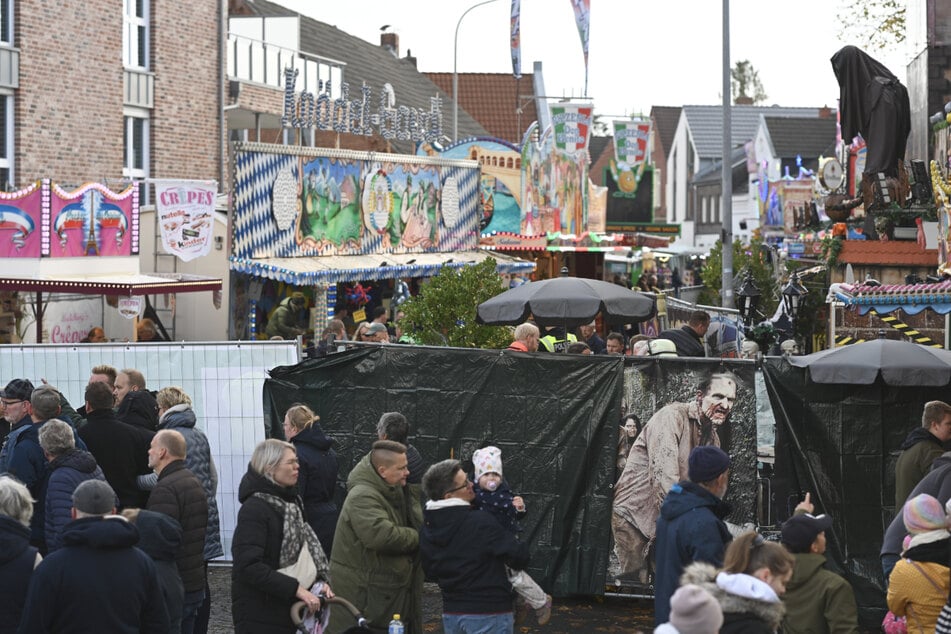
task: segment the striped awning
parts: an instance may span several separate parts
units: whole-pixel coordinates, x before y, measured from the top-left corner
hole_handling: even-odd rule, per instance
[[[948,314],[951,310],[951,280],[930,284],[880,285],[856,284],[832,284],[826,301],[838,301],[849,307],[855,307],[863,315],[874,309],[878,313],[888,313],[899,309],[908,314],[915,314],[928,309],[940,314]]]
[[[479,250],[436,253],[375,254],[307,257],[246,259],[230,257],[230,269],[235,272],[282,282],[296,286],[309,286],[342,282],[366,281],[404,277],[433,277],[445,266],[459,268],[480,263],[488,258],[495,258],[498,273],[531,273],[535,267],[534,262],[513,257],[506,254]]]
[[[222,279],[176,273],[148,273],[144,274],[76,275],[39,275],[28,277],[0,276],[0,290],[28,292],[40,292],[71,293],[87,295],[116,295],[120,296],[143,295],[222,290]]]

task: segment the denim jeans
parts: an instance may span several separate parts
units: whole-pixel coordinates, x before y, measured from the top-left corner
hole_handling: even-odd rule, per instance
[[[198,611],[204,599],[205,593],[204,589],[193,592],[185,592],[183,600],[182,619],[181,634],[193,634],[196,622]]]
[[[514,626],[514,615],[511,611],[504,613],[480,614],[443,614],[443,628],[445,634],[512,634]]]

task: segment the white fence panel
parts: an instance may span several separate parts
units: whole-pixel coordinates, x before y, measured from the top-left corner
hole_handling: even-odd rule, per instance
[[[134,368],[142,372],[150,391],[173,385],[180,386],[192,399],[199,426],[208,437],[219,478],[217,494],[225,559],[230,559],[230,549],[238,509],[237,490],[255,445],[264,439],[263,384],[269,370],[277,366],[296,364],[301,359],[297,342],[262,341],[258,342],[112,344],[74,344],[8,345],[0,346],[0,387],[13,378],[28,378],[37,387],[43,378],[62,392],[75,408],[82,405],[91,368],[102,364],[111,365],[117,369]]]

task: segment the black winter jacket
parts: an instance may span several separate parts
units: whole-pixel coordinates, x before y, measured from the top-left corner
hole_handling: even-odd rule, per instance
[[[164,603],[156,599],[161,596],[154,563],[144,552],[134,547],[140,537],[137,528],[122,518],[105,516],[83,518],[72,521],[62,533],[63,547],[43,560],[33,573],[19,633],[24,634],[56,633],[71,634],[94,631],[115,634],[168,634],[169,622]]]
[[[424,526],[420,532],[420,547],[423,568],[428,578],[435,578],[442,592],[444,613],[479,614],[512,612],[514,594],[504,566],[522,570],[529,562],[528,545],[520,542],[488,512],[474,510],[470,505],[453,505],[435,509],[430,502],[424,512]]]
[[[178,521],[164,514],[142,509],[139,513],[135,524],[140,536],[138,547],[153,559],[157,572],[159,585],[170,620],[170,634],[180,633],[184,594],[184,589],[175,560],[182,543],[182,528]]]
[[[155,397],[150,391],[144,390],[129,391],[119,405],[116,412],[118,418],[128,424],[155,432],[158,427],[159,417],[158,413],[159,409]]]
[[[182,544],[176,557],[176,561],[186,593],[201,591],[205,586],[204,546],[208,517],[208,509],[207,498],[200,482],[185,466],[184,460],[175,460],[164,467],[159,475],[157,484],[150,494],[146,509],[167,515],[180,522],[183,532]]]
[[[330,557],[335,529],[339,514],[334,498],[338,473],[338,464],[336,455],[332,448],[332,440],[326,436],[320,427],[315,424],[296,434],[291,441],[296,448],[300,467],[298,483],[299,493],[303,502],[305,518],[314,530],[326,555]]]
[[[37,549],[29,545],[30,531],[17,521],[7,516],[0,515],[0,634],[13,634],[16,630],[26,601],[27,591],[36,561]]]
[[[290,607],[296,601],[297,579],[278,572],[284,524],[283,517],[265,501],[253,495],[257,492],[266,492],[288,501],[297,501],[297,488],[279,486],[249,468],[239,484],[238,498],[241,503],[232,542],[232,614],[236,634],[288,634],[295,630],[290,617]]]
[[[150,472],[147,466],[149,444],[152,434],[120,421],[111,410],[96,410],[87,414],[87,424],[80,429],[79,434],[103,471],[107,481],[115,491],[119,499],[120,508],[144,508],[149,495],[137,487],[136,476]]]

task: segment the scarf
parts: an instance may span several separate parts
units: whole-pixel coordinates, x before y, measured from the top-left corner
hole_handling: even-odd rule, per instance
[[[296,562],[304,545],[308,548],[317,570],[318,579],[329,580],[329,563],[312,527],[305,521],[299,506],[295,503],[284,500],[272,494],[256,491],[253,495],[264,501],[276,511],[283,519],[283,535],[279,560],[279,568],[284,568]]]

